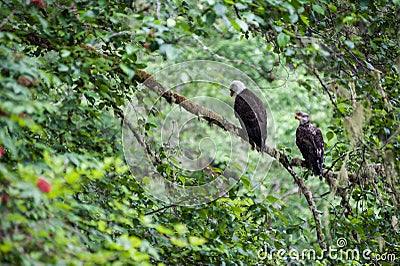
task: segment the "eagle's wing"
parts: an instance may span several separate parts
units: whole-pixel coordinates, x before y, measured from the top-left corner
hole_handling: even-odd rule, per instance
[[[305,160],[311,163],[313,158],[312,159],[314,152],[314,144],[310,135],[310,131],[309,133],[305,128],[299,127],[296,131],[296,144],[298,147]]]
[[[324,159],[324,142],[322,133],[320,129],[318,128],[316,128],[314,140],[315,150],[316,148],[316,153],[317,157],[319,157],[321,161],[321,165],[323,163]]]
[[[262,104],[261,100],[253,93],[249,90],[246,90],[236,96],[234,107],[235,112],[235,116],[239,119],[243,129],[245,129],[251,143],[255,143],[258,147],[263,147],[265,143],[266,133],[266,113],[265,108]]]
[[[322,166],[324,159],[324,143],[322,133],[318,128],[311,126],[313,127],[302,128],[300,125],[296,132],[296,144],[303,155],[304,159],[310,163],[313,169],[313,173],[316,175],[322,175]]]

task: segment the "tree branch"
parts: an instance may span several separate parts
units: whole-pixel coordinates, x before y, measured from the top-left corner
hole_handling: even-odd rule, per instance
[[[154,165],[156,166],[162,164],[162,163],[161,159],[157,156],[157,154],[153,152],[146,142],[144,142],[140,136],[136,131],[134,127],[131,122],[127,119],[125,117],[123,114],[119,113],[121,117],[121,118],[128,126],[130,130],[134,135],[134,136],[140,145],[144,149],[146,153],[154,159],[153,164]]]
[[[248,142],[246,135],[240,128],[228,121],[223,117],[204,107],[198,105],[192,101],[181,95],[165,88],[162,84],[157,81],[149,74],[141,70],[137,70],[143,80],[136,80],[140,81],[148,88],[164,98],[171,104],[177,104],[179,105],[189,112],[196,115],[210,124],[214,124],[227,131],[238,136]],[[321,222],[318,215],[322,214],[317,209],[311,193],[306,186],[303,180],[297,176],[296,172],[293,169],[286,155],[282,152],[265,144],[264,152],[277,160],[290,174],[301,190],[306,199],[315,220],[315,226],[317,233],[318,242],[321,248],[325,250],[326,246],[323,236]]]

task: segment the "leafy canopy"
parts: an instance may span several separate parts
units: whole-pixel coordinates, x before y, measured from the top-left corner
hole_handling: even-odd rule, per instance
[[[237,185],[226,197],[196,208],[166,206],[150,198],[137,184],[124,160],[121,138],[121,123],[124,105],[128,101],[147,96],[137,89],[140,68],[156,72],[161,66],[194,59],[212,59],[238,67],[264,88],[276,120],[277,147],[291,157],[300,156],[292,141],[295,125],[291,114],[299,107],[308,109],[316,123],[323,129],[326,146],[326,168],[337,173],[337,183],[328,185],[309,175],[309,170],[299,168],[297,172],[303,176],[314,195],[325,195],[316,198],[317,208],[322,211],[327,246],[336,247],[336,240],[341,237],[347,239],[347,248],[372,251],[371,256],[395,254],[400,259],[399,216],[400,189],[399,182],[399,76],[400,72],[399,17],[399,1],[275,1],[242,0],[166,1],[9,1],[3,2],[0,12],[0,190],[1,198],[0,257],[2,263],[27,265],[40,263],[82,265],[107,264],[204,264],[219,265],[254,264],[261,261],[259,252],[290,248],[300,251],[310,247],[319,250],[314,228],[315,223],[304,198],[296,195],[297,188],[285,170],[277,163],[273,164],[268,180],[258,190],[250,191],[245,181]],[[273,257],[264,258],[263,262],[281,266],[294,261],[299,265],[317,264],[362,265],[363,258],[325,258],[318,260]],[[219,93],[211,85],[206,92],[215,97]],[[148,135],[159,124],[146,126]],[[159,152],[172,160],[175,155]],[[191,181],[190,176],[180,175],[185,180]]]

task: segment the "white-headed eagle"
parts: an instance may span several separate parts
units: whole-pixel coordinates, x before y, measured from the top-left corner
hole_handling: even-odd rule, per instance
[[[297,112],[295,118],[300,122],[298,127],[296,131],[296,144],[302,154],[304,159],[312,166],[312,171],[314,175],[321,176],[323,172],[324,152],[324,143],[323,136],[321,130],[311,124],[309,115],[303,112]]]
[[[247,134],[249,141],[253,148],[256,146],[258,150],[263,150],[265,146],[265,142],[267,137],[267,119],[266,110],[262,102],[253,92],[246,88],[244,84],[240,81],[233,81],[230,86],[230,95],[235,97],[234,106],[235,115],[239,120],[243,129],[247,132]]]

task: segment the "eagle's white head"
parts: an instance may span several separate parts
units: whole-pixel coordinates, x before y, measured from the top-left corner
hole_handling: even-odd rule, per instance
[[[236,81],[233,81],[230,85],[229,90],[230,88],[230,96],[238,95],[239,94],[246,89],[245,85],[240,81],[234,80]]]
[[[295,119],[299,120],[300,124],[305,124],[310,122],[310,117],[307,113],[301,112],[297,112],[295,118]]]

